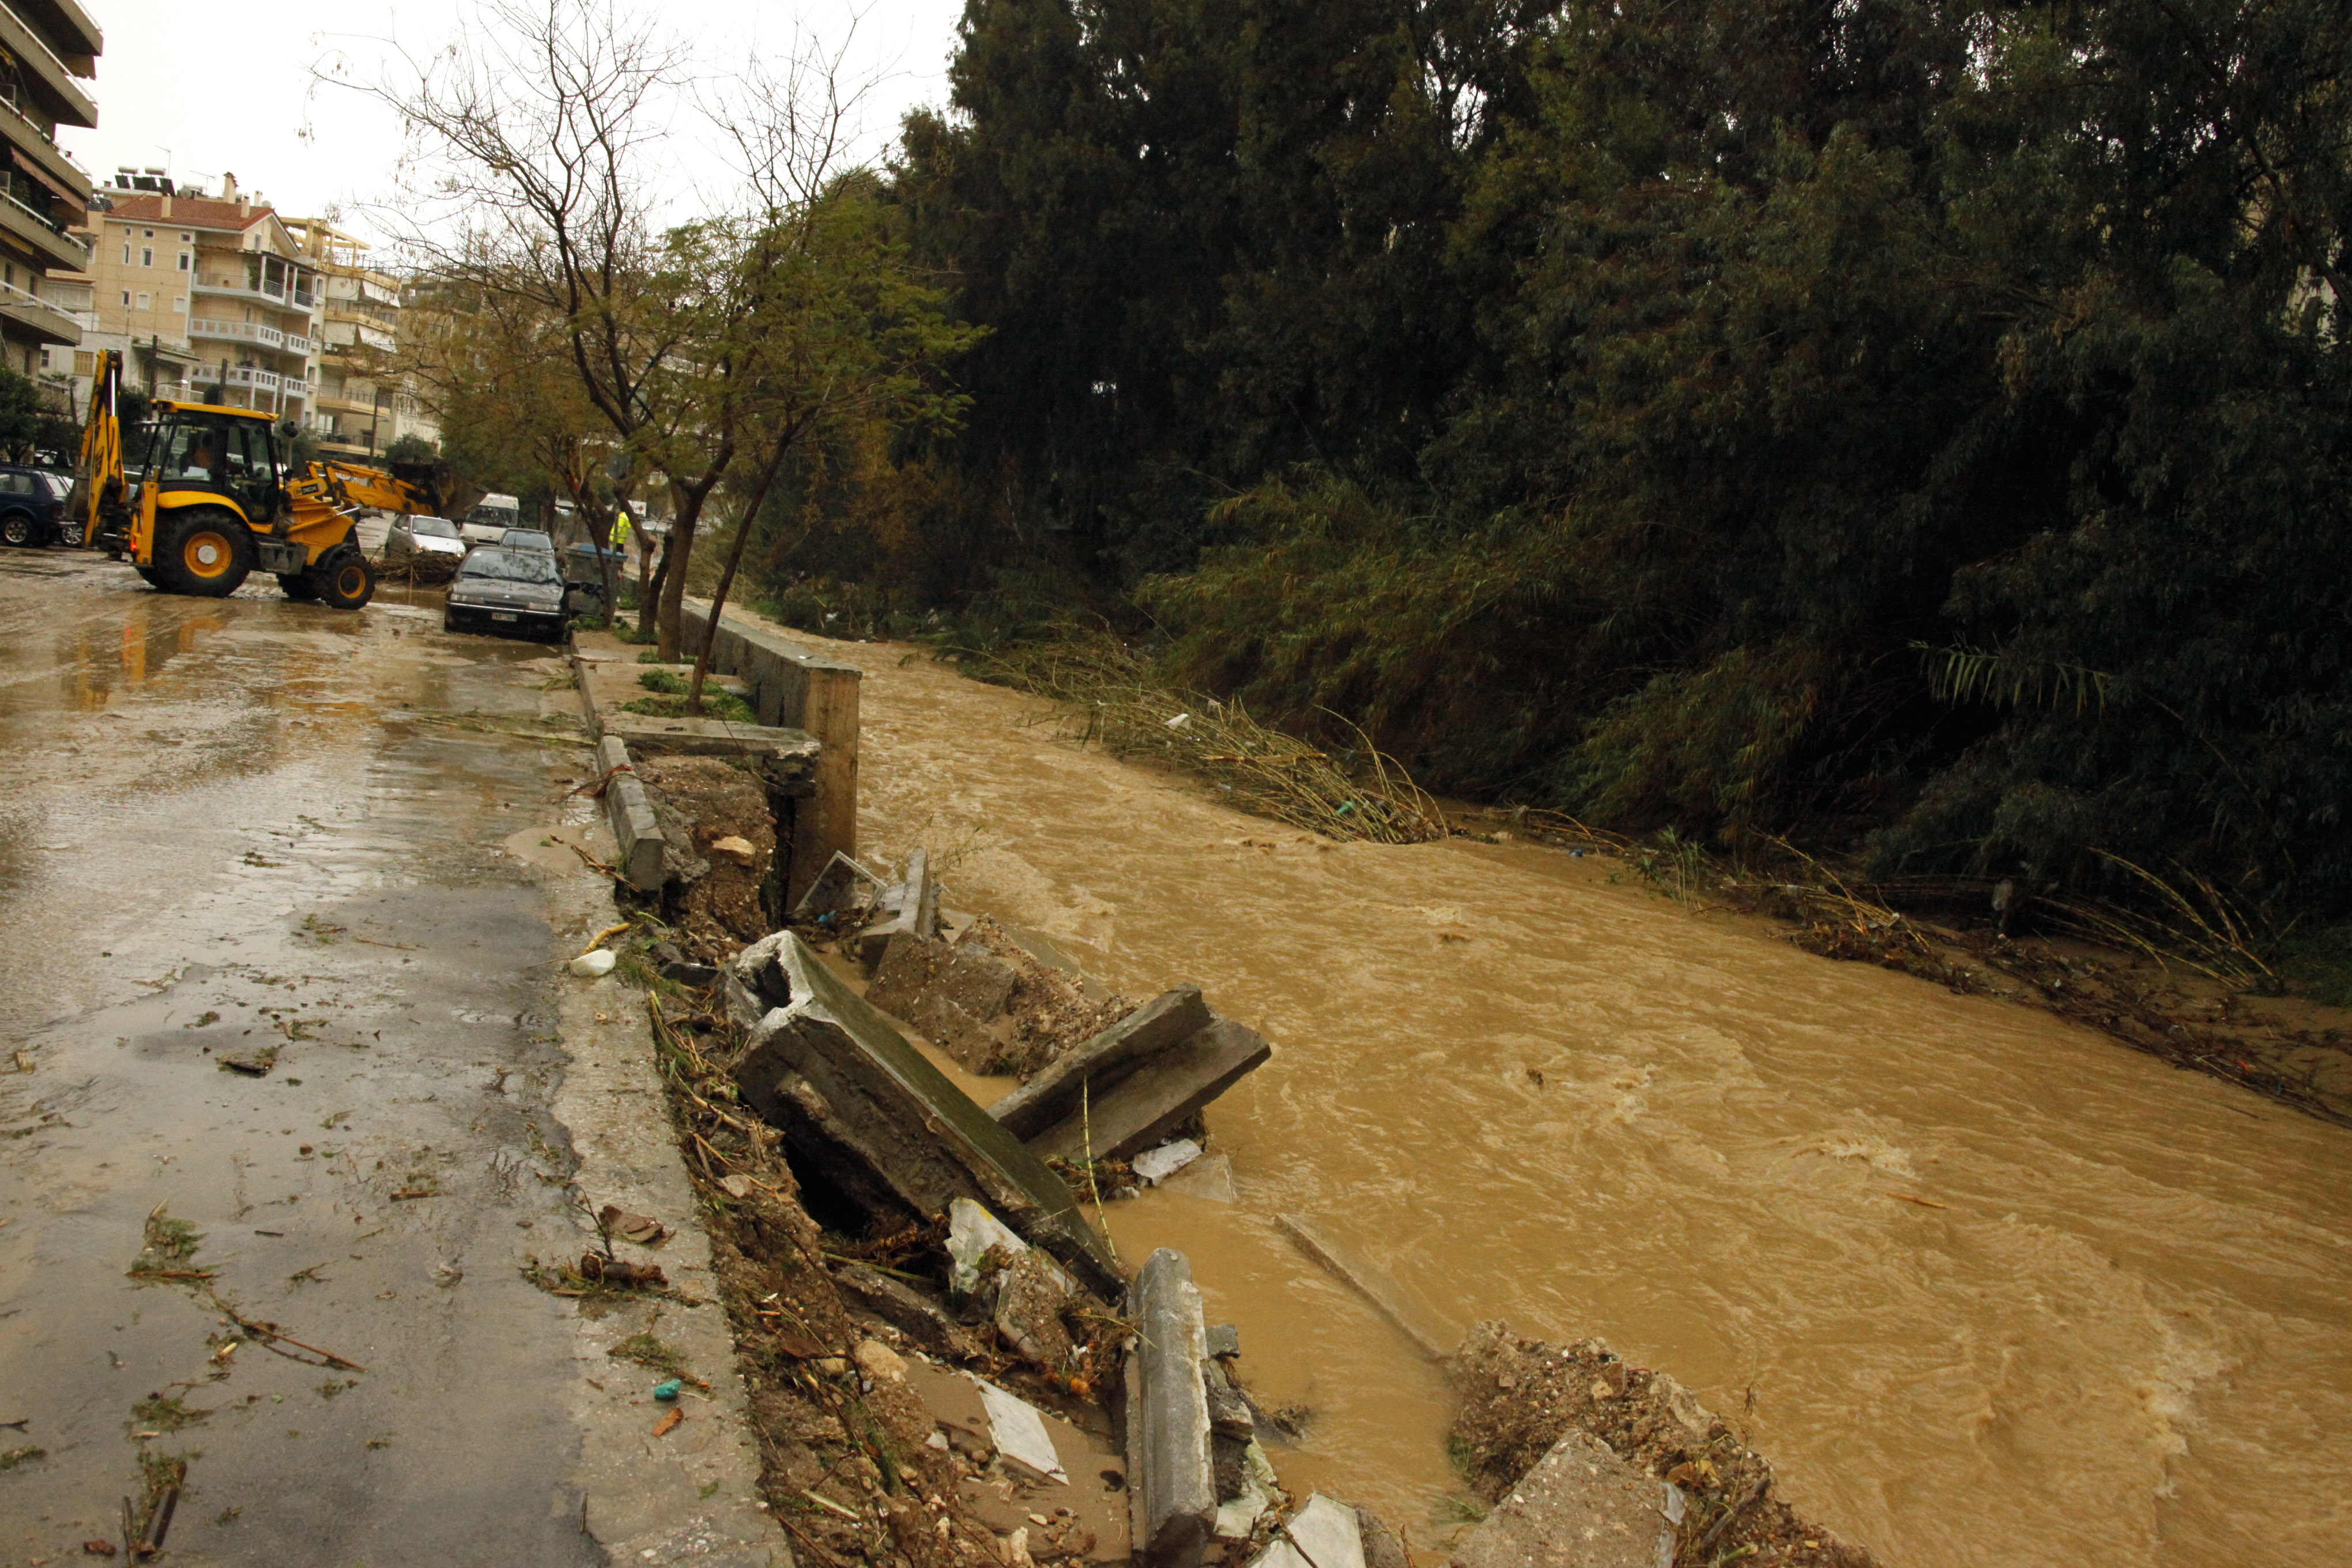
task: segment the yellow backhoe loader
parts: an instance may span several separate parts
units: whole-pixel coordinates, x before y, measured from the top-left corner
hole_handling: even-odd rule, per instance
[[[146,581],[167,592],[214,597],[228,596],[257,569],[274,574],[289,597],[353,610],[366,605],[376,586],[375,572],[352,536],[359,508],[437,515],[439,496],[428,469],[402,464],[393,472],[328,460],[291,473],[287,461],[293,427],[256,410],[168,400],[155,402],[149,425],[131,434],[137,451],[127,450],[118,410],[122,360],[116,351],[100,351],[75,484],[63,516],[82,524],[85,542],[131,563]]]

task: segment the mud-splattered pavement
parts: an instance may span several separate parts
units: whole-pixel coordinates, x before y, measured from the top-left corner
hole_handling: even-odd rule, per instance
[[[443,636],[436,599],[384,597],[358,616],[289,603],[257,584],[223,602],[152,594],[125,568],[76,552],[0,552],[0,939],[9,955],[0,1001],[0,1563],[81,1559],[82,1542],[120,1538],[124,1500],[187,1463],[169,1545],[174,1561],[232,1563],[583,1563],[608,1560],[583,1526],[576,1310],[522,1280],[525,1258],[579,1250],[569,1198],[572,1136],[551,1109],[567,1062],[559,1032],[553,887],[586,875],[549,833],[589,811],[559,804],[583,767],[562,661],[540,646]],[[314,1350],[238,1331],[222,1304]],[[151,1240],[164,1279],[127,1277]]]

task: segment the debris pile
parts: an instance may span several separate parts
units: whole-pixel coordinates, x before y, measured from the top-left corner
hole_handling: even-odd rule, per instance
[[[1557,1558],[1565,1541],[1620,1538],[1621,1554],[1595,1553],[1596,1564],[1789,1563],[1870,1568],[1870,1554],[1801,1520],[1771,1493],[1772,1468],[1671,1376],[1630,1365],[1594,1341],[1558,1348],[1514,1335],[1505,1324],[1490,1322],[1473,1330],[1449,1365],[1463,1403],[1451,1441],[1477,1495],[1500,1506],[1454,1549],[1459,1568],[1521,1568]]]

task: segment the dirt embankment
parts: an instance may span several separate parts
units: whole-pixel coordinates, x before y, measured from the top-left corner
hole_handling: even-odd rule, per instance
[[[1690,1501],[1676,1531],[1675,1568],[1727,1563],[1822,1565],[1826,1568],[1875,1568],[1872,1556],[1803,1520],[1771,1493],[1772,1469],[1727,1423],[1705,1411],[1686,1389],[1662,1373],[1630,1365],[1594,1341],[1559,1348],[1520,1337],[1494,1321],[1474,1329],[1449,1365],[1463,1402],[1451,1443],[1475,1494],[1490,1504],[1500,1500],[1571,1430],[1600,1441],[1637,1470],[1680,1488]]]

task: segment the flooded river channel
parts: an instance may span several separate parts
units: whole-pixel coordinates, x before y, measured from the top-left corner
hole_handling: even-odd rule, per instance
[[[1235,1164],[1237,1205],[1155,1192],[1111,1214],[1123,1255],[1172,1244],[1191,1253],[1213,1317],[1240,1325],[1245,1373],[1264,1399],[1315,1411],[1301,1447],[1275,1454],[1287,1485],[1324,1487],[1442,1541],[1460,1488],[1444,1448],[1451,1403],[1437,1372],[1285,1237],[1276,1215],[1301,1214],[1378,1261],[1455,1326],[1491,1317],[1554,1341],[1591,1336],[1683,1380],[1778,1464],[1788,1500],[1895,1565],[2158,1564],[2181,1568],[2352,1560],[2352,1136],[2014,1005],[1797,952],[1763,925],[1701,914],[1610,878],[1613,863],[1525,845],[1335,846],[1220,807],[1199,788],[1057,742],[1034,703],[887,647],[835,647],[863,668],[865,849],[887,858],[921,843],[946,859],[950,902],[1042,930],[1132,998],[1186,977],[1277,1044],[1274,1060],[1212,1109],[1211,1132]]]

